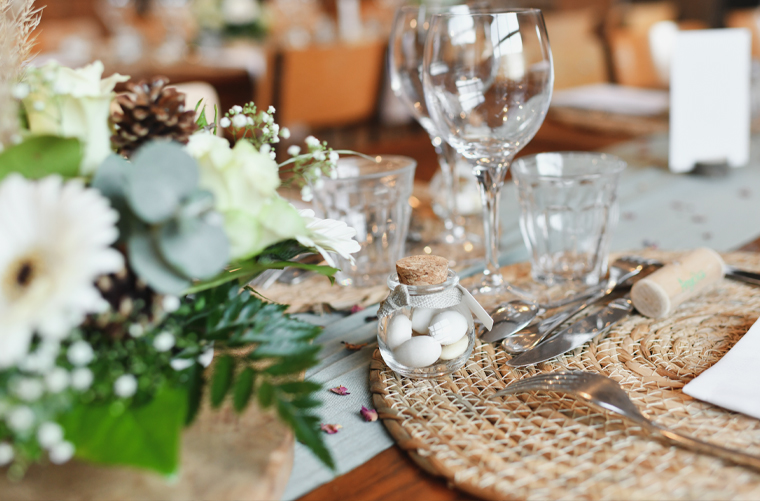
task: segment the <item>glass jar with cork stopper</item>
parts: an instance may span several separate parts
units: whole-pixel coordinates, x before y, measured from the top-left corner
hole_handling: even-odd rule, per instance
[[[396,273],[389,276],[387,283],[391,291],[379,309],[378,344],[383,360],[394,371],[407,377],[428,378],[446,375],[460,369],[466,362],[472,352],[475,340],[475,330],[474,313],[489,330],[492,325],[492,320],[477,302],[459,283],[459,276],[453,271],[448,269],[448,259],[437,256],[424,255],[403,258],[396,263]]]

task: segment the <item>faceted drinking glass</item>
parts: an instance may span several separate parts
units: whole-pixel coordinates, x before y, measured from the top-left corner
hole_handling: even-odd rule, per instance
[[[610,239],[618,218],[617,189],[620,175],[626,166],[624,161],[614,156],[600,153],[561,152],[540,154],[517,159],[513,164],[512,173],[517,189],[521,209],[520,226],[524,241],[531,254],[532,278],[543,286],[540,301],[544,305],[580,294],[599,283],[607,272]]]
[[[355,263],[336,255],[341,270],[335,277],[341,285],[353,285],[361,287],[384,284],[388,276],[395,268],[396,261],[404,256],[405,244],[411,216],[409,201],[412,191],[416,161],[408,157],[387,155],[377,157],[373,160],[360,157],[347,157],[339,159],[336,179],[324,179],[320,186],[313,188],[314,196],[313,202],[315,211],[319,216],[344,221],[357,232],[355,239],[361,244],[361,250],[354,255]]]

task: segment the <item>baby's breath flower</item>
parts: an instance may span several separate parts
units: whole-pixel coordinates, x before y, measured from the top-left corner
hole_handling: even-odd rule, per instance
[[[137,380],[134,375],[130,374],[125,374],[116,379],[114,383],[114,393],[119,397],[123,398],[127,398],[131,397],[136,393],[137,389]]]
[[[268,109],[268,113],[275,113],[275,107],[271,105],[270,105]]]
[[[246,119],[247,125],[252,126],[254,125],[254,121],[252,117],[248,116]]]
[[[295,145],[293,145],[288,148],[287,152],[289,155],[294,157],[299,155],[301,150],[299,146]]]
[[[43,422],[37,430],[37,436],[38,442],[43,448],[50,449],[63,441],[63,430],[61,426],[54,422]]]
[[[49,392],[54,394],[59,393],[69,386],[71,378],[69,372],[60,367],[57,367],[45,376],[45,384]]]
[[[224,117],[220,119],[220,125],[222,128],[226,128],[230,126],[232,122],[231,121],[229,118],[225,117]]]
[[[272,160],[275,160],[276,158],[276,153],[275,151],[271,151],[269,155]]]
[[[301,197],[304,202],[308,202],[312,201],[313,197],[312,189],[308,186],[304,186],[301,190]]]
[[[288,128],[282,128],[279,134],[282,138],[286,139],[290,138],[290,132]]]
[[[20,378],[13,381],[11,385],[12,392],[20,399],[29,402],[33,402],[39,399],[44,392],[44,386],[40,380],[33,378]]]
[[[133,338],[138,338],[143,336],[145,332],[144,327],[140,324],[135,323],[135,324],[130,325],[128,331],[130,336],[135,337]]]
[[[164,311],[168,313],[172,313],[178,310],[180,306],[180,301],[178,297],[173,295],[165,295],[162,300],[162,306]],[[139,325],[138,323],[134,325]]]
[[[93,381],[93,374],[91,370],[87,368],[76,368],[71,373],[71,386],[75,389],[81,391],[87,390],[91,385]]]
[[[91,346],[86,341],[77,341],[70,346],[67,353],[68,360],[75,366],[84,366],[89,364],[94,359],[94,352]]]
[[[71,442],[64,441],[52,447],[49,453],[49,457],[51,462],[55,464],[61,464],[65,463],[70,460],[73,456],[75,450],[73,444],[69,443]]]
[[[321,162],[325,160],[326,158],[324,152],[320,150],[321,151],[317,151],[313,154],[313,158],[316,160]]]
[[[336,179],[338,178],[338,174],[337,169],[333,168],[332,168],[329,173],[329,177],[332,179]]]
[[[23,82],[14,86],[12,91],[12,95],[15,99],[20,100],[25,99],[29,94],[31,90],[29,84]]]
[[[9,428],[17,432],[23,432],[30,429],[33,425],[35,420],[34,412],[27,406],[19,406],[12,409],[9,413],[6,422]]]
[[[324,179],[321,177],[320,177],[315,181],[314,185],[316,189],[320,189],[324,187]]]
[[[13,448],[10,444],[2,442],[4,443],[0,443],[0,466],[4,466],[8,464],[13,460],[14,456],[14,452]]]
[[[159,334],[154,338],[153,345],[156,350],[160,352],[164,352],[169,350],[174,347],[176,341],[174,335],[169,332],[165,331]]]
[[[264,134],[268,134],[270,131],[268,127],[263,127],[262,129],[262,133]]]
[[[231,108],[230,112],[236,115],[239,114],[243,112],[243,108],[240,106],[238,105],[236,105]]]
[[[279,134],[280,127],[279,125],[275,123],[276,124],[272,124],[271,129],[272,127],[272,133],[275,135]]]
[[[319,140],[317,139],[313,136],[308,136],[305,140],[305,142],[311,149],[316,148],[320,146]]]
[[[241,114],[237,114],[239,115],[235,115],[232,119],[232,124],[237,128],[243,128],[247,125],[248,121],[246,116]]]
[[[337,152],[333,151],[331,151],[329,156],[330,162],[333,164],[337,164],[337,163],[339,159],[339,155]]]
[[[271,147],[269,144],[265,144],[261,146],[260,151],[261,154],[267,154],[271,151]]]

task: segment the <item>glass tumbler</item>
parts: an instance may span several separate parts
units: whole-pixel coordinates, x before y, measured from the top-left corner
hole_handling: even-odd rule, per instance
[[[521,158],[514,162],[512,171],[521,208],[520,227],[524,241],[531,255],[532,278],[543,287],[544,297],[539,294],[539,301],[544,304],[567,299],[598,285],[607,272],[608,258],[611,235],[618,220],[617,191],[619,176],[627,164],[615,156],[599,153],[558,152],[538,154]]]
[[[361,250],[354,254],[355,263],[336,255],[340,271],[335,277],[340,284],[364,287],[382,284],[395,267],[395,262],[403,257],[412,209],[408,202],[412,192],[416,161],[408,157],[388,155],[376,157],[372,160],[361,157],[346,157],[339,160],[334,179],[324,179],[322,183],[313,187],[315,212],[321,217],[344,221],[357,232],[355,238],[361,244]]]
[[[472,353],[475,337],[474,321],[471,312],[463,302],[453,307],[441,308],[408,307],[397,310],[390,315],[381,319],[378,324],[378,345],[384,361],[394,371],[404,376],[419,378],[433,378],[453,373],[461,368]],[[429,285],[406,286],[410,297],[439,294],[455,287],[459,284],[459,277],[454,271],[449,270],[447,280],[441,284]],[[399,284],[398,274],[394,273],[388,277],[387,284],[392,292]]]

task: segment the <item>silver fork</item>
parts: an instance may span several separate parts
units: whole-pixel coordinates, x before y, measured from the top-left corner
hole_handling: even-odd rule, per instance
[[[636,423],[651,436],[672,444],[701,453],[712,455],[736,464],[760,470],[760,458],[720,446],[698,440],[660,426],[643,415],[615,380],[595,373],[579,371],[569,371],[542,374],[518,381],[495,393],[489,398],[530,391],[545,391],[566,393],[576,398],[625,417]]]

